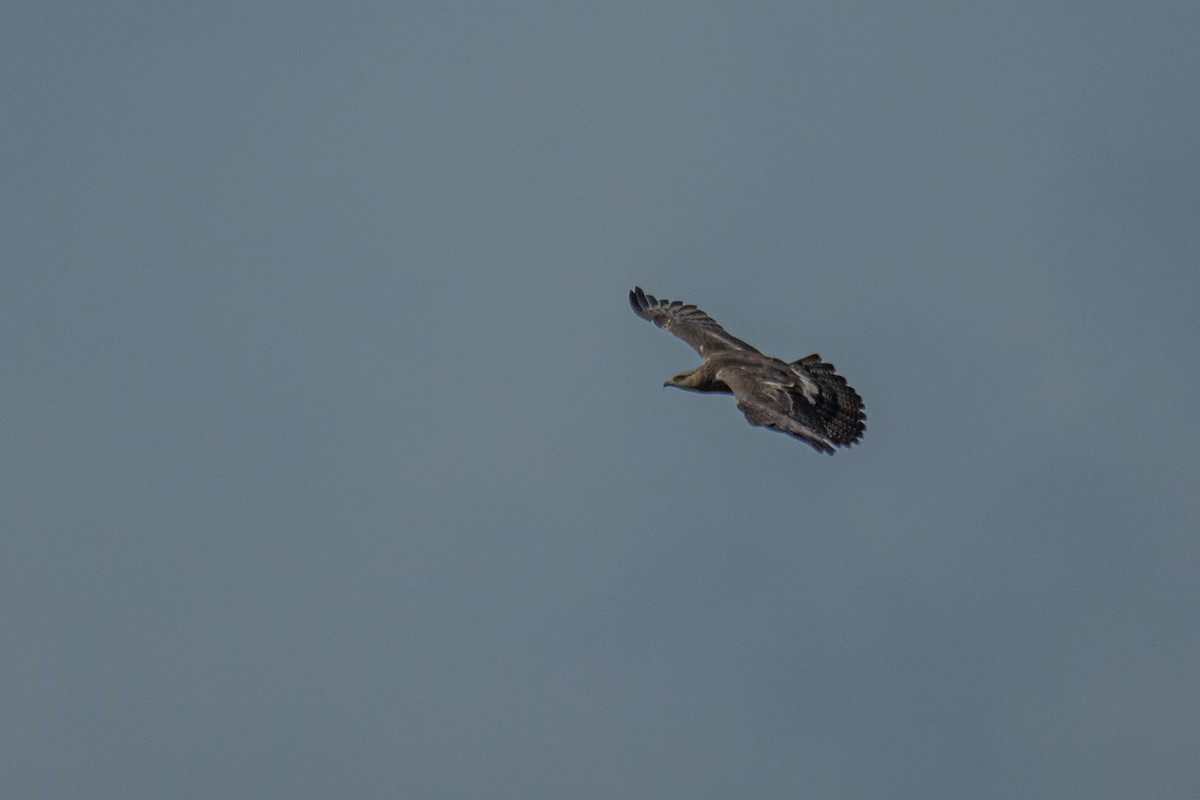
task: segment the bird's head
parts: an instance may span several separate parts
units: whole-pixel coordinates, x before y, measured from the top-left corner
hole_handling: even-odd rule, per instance
[[[691,370],[679,373],[671,377],[664,383],[664,387],[672,386],[683,389],[694,389],[696,386],[696,370]]]

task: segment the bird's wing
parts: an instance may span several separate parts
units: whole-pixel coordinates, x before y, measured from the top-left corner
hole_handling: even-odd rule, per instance
[[[733,364],[717,371],[717,377],[730,387],[749,424],[767,427],[792,435],[820,451],[832,454],[836,446],[849,446],[860,438],[865,428],[862,399],[833,368],[814,354],[786,365],[786,369],[781,369],[782,362],[755,364],[747,362]]]
[[[639,316],[670,332],[690,345],[704,358],[719,352],[734,350],[752,353],[760,353],[754,347],[730,334],[704,312],[695,306],[677,301],[661,300],[647,294],[638,286],[630,292],[629,298],[632,309]]]

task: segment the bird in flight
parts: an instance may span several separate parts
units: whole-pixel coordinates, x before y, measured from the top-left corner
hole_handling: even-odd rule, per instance
[[[733,394],[748,423],[786,433],[825,453],[833,454],[836,446],[847,447],[859,440],[866,426],[862,399],[835,370],[834,365],[823,361],[816,353],[791,362],[765,355],[749,344],[731,335],[696,305],[656,298],[636,286],[629,294],[630,305],[636,314],[678,337],[695,349],[704,360],[700,367],[674,375],[663,385],[701,392]]]

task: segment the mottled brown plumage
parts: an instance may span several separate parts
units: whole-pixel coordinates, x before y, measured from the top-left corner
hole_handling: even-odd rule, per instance
[[[635,287],[628,296],[634,312],[688,343],[705,359],[696,369],[674,375],[664,384],[694,391],[732,394],[750,424],[774,429],[796,437],[820,451],[832,454],[837,446],[849,446],[860,439],[865,428],[862,399],[835,370],[833,365],[823,361],[816,353],[791,362],[765,355],[747,343],[729,334],[709,316],[695,306],[676,301],[660,300]]]

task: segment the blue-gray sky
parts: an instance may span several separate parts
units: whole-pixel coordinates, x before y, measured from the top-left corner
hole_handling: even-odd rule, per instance
[[[7,9],[0,27],[3,504],[0,796],[51,798],[1178,798],[1200,796],[1200,371],[1200,5],[1151,3],[199,3],[41,3]],[[690,349],[630,314],[625,295],[632,285],[697,304],[763,351],[792,358],[820,351],[866,398],[869,428],[861,446],[831,457],[746,423],[729,400],[661,389],[664,378],[697,362]]]

